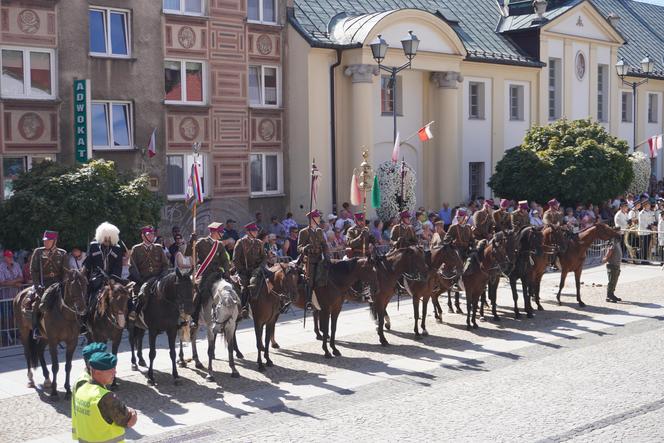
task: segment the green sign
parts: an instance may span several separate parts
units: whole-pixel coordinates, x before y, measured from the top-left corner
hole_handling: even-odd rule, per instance
[[[75,157],[77,162],[83,163],[89,160],[91,156],[91,132],[89,124],[90,120],[90,85],[89,80],[74,80],[73,86],[74,124]]]

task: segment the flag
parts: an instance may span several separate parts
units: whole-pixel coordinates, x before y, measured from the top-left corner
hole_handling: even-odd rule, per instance
[[[147,149],[148,157],[151,158],[155,156],[156,154],[156,128],[154,128],[149,141]]]
[[[200,174],[200,166],[196,159],[192,164],[190,176],[188,180],[188,185],[186,198],[191,207],[192,206],[197,203],[203,203],[204,199],[203,194],[202,184]]]
[[[648,139],[648,143],[650,152],[650,158],[653,158],[657,157],[657,151],[661,150],[663,146],[664,142],[664,135],[660,134],[652,137]]]
[[[391,159],[392,163],[397,163],[400,151],[400,139],[399,132],[397,132],[395,141],[392,155]]]
[[[318,183],[318,178],[320,174],[318,169],[312,161],[311,178],[311,194],[312,208],[317,208],[317,196],[319,181]]]
[[[420,129],[418,131],[418,136],[421,141],[427,141],[433,138],[433,135],[430,129],[431,122]]]
[[[350,191],[350,203],[355,206],[359,206],[361,203],[361,192],[358,183],[356,174],[352,174],[351,184]]]
[[[371,203],[373,208],[377,208],[380,207],[380,189],[379,184],[378,177],[379,176],[375,175],[372,190],[372,199]]]

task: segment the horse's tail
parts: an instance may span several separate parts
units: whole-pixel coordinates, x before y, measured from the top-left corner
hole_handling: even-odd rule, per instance
[[[29,363],[32,368],[37,368],[39,361],[40,353],[40,349],[38,341],[34,338],[31,330],[28,333],[29,336],[27,342],[28,351],[29,359]]]
[[[370,315],[374,321],[378,319],[378,314],[374,302],[370,302],[369,304],[370,310]]]

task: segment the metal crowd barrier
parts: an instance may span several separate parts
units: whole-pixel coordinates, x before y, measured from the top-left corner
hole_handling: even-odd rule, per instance
[[[30,285],[22,285],[21,287],[17,288],[4,287],[0,288],[0,348],[6,348],[19,345],[19,340],[18,331],[14,323],[13,304],[13,300],[16,295],[19,292]]]
[[[664,231],[641,230],[635,229],[628,229],[622,231],[623,236],[622,240],[623,248],[623,258],[634,263],[657,263],[664,264]]]

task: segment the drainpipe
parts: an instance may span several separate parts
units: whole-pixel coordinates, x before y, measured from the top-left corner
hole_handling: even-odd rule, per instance
[[[332,174],[331,178],[332,190],[332,197],[333,211],[335,214],[337,209],[336,166],[336,134],[335,91],[335,75],[334,77],[335,70],[341,63],[341,57],[342,49],[336,49],[336,62],[330,66],[330,72],[329,76],[330,80],[330,110],[331,150],[331,164]]]

